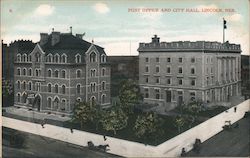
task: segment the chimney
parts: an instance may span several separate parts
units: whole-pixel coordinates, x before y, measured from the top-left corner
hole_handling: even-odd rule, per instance
[[[51,45],[53,46],[59,42],[60,40],[60,32],[52,32],[51,37]]]
[[[76,34],[76,37],[80,39],[84,38],[83,37],[83,34]]]
[[[153,35],[155,36],[152,38],[152,43],[154,43],[159,44],[160,40],[159,36],[158,38],[157,35]]]
[[[46,33],[40,33],[40,43],[39,41],[40,45],[43,45],[47,43],[48,41],[48,37],[50,36]]]

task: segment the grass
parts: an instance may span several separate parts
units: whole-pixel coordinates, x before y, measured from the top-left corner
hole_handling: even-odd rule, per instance
[[[85,124],[83,128],[81,129],[80,129],[80,125],[79,123],[75,123],[73,124],[69,121],[64,124],[64,126],[69,128],[72,127],[75,129],[77,129],[85,131],[102,135],[110,136],[113,137],[137,142],[142,143],[146,145],[147,144],[155,146],[160,144],[180,134],[174,124],[175,117],[173,116],[163,116],[159,115],[160,120],[161,118],[161,123],[159,127],[155,133],[146,137],[140,138],[136,137],[135,133],[133,129],[134,127],[135,121],[139,113],[133,113],[135,114],[129,116],[127,127],[121,130],[117,131],[116,135],[114,135],[112,131],[108,132],[104,131],[100,126],[97,130],[95,126],[95,125],[89,122]],[[183,132],[189,129],[188,124],[185,124],[182,128],[182,132]],[[200,123],[202,122],[195,122],[192,126],[192,127]]]

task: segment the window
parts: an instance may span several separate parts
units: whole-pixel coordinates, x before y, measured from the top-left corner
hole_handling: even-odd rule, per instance
[[[23,61],[26,62],[27,62],[27,54],[23,54]]]
[[[81,70],[77,70],[76,73],[76,78],[80,78],[81,76]]]
[[[21,87],[21,82],[19,81],[17,81],[17,89],[20,89]]]
[[[81,102],[81,98],[78,97],[76,101],[79,103]]]
[[[91,85],[90,89],[91,88],[90,90],[91,92],[95,92],[96,90],[96,83],[92,83],[89,85]]]
[[[26,71],[27,71],[25,67],[23,70],[23,75],[26,76]]]
[[[66,107],[66,100],[64,99],[62,99],[62,105],[61,110],[64,111],[66,110],[65,105]]]
[[[191,68],[191,74],[195,74],[195,68]]]
[[[144,98],[149,98],[149,89],[148,88],[144,88]]]
[[[62,70],[62,78],[66,78],[66,71],[64,70]]]
[[[213,72],[213,67],[211,67],[211,75]]]
[[[65,94],[66,92],[66,86],[64,85],[62,85],[62,94]]]
[[[32,76],[32,68],[29,68],[28,72],[28,76]]]
[[[145,77],[145,82],[148,83],[149,82],[149,78],[147,77]]]
[[[19,92],[17,95],[17,102],[21,102],[21,96]]]
[[[157,57],[156,60],[156,62],[159,62],[159,57]]]
[[[181,74],[183,73],[182,67],[179,67],[178,69],[178,73],[182,73]]]
[[[102,76],[105,76],[105,68],[103,68],[102,71]]]
[[[48,92],[52,92],[52,88],[51,84],[49,84],[47,85],[48,91]]]
[[[47,107],[51,109],[52,107],[52,99],[50,98],[48,98]]]
[[[59,87],[56,83],[54,92],[57,93],[59,92]]]
[[[81,55],[77,54],[75,57],[76,64],[77,63],[81,63]]]
[[[167,73],[171,73],[171,67],[167,67]]]
[[[59,72],[60,71],[56,70],[55,71],[54,77],[58,78],[59,76]]]
[[[196,82],[195,79],[191,79],[191,85],[194,86],[195,86]]]
[[[23,89],[26,90],[26,82],[24,80],[23,85]]]
[[[76,87],[77,90],[76,91],[77,94],[80,94],[81,90],[81,87],[79,83]]]
[[[149,57],[145,58],[145,62],[149,62],[149,58],[147,58]]]
[[[149,72],[149,66],[146,66],[145,68],[145,72]]]
[[[156,83],[160,83],[160,77],[156,77]]]
[[[196,96],[195,92],[190,92],[190,100],[193,101],[195,100]]]
[[[191,63],[195,63],[195,58],[193,56],[191,59]]]
[[[96,53],[94,52],[93,51],[90,55],[90,62],[96,62]]]
[[[96,70],[95,69],[91,69],[90,72],[91,72],[90,75],[91,77],[95,77],[96,75]]]
[[[177,59],[179,60],[179,63],[182,63],[182,58]]]
[[[60,61],[60,58],[59,54],[56,54],[54,58],[54,62],[57,63],[61,62]]]
[[[35,54],[35,58],[36,60],[34,61],[38,62],[41,62],[41,56],[38,52]]]
[[[39,76],[39,69],[35,69],[35,72],[36,76]]]
[[[104,81],[102,83],[102,90],[105,90],[106,89],[106,85]]]
[[[171,58],[169,56],[167,59],[168,64],[169,63],[171,62]]]
[[[31,62],[31,55],[28,55],[28,61]]]
[[[209,77],[207,77],[207,85],[209,85]]]
[[[52,77],[52,70],[50,68],[48,71],[48,77]]]
[[[28,90],[32,90],[32,82],[29,82],[28,85]]]
[[[62,56],[62,63],[67,63],[67,57],[64,53]]]
[[[102,104],[106,103],[105,102],[105,95],[103,93],[102,97],[101,101],[102,99]]]
[[[160,71],[160,67],[158,66],[156,66],[156,73],[159,73]]]
[[[50,62],[51,64],[52,60],[52,54],[49,54],[47,57],[47,62]]]
[[[17,75],[19,75],[20,77],[21,73],[21,69],[19,68],[17,68]]]
[[[104,63],[106,62],[106,56],[103,54],[101,57],[101,62]]]
[[[183,80],[179,78],[178,80],[178,84],[181,85],[183,84]]]
[[[160,89],[155,89],[155,97],[156,99],[160,99]]]
[[[40,82],[36,82],[35,85],[35,89],[36,91],[40,91],[41,89],[41,83]]]
[[[170,85],[171,83],[171,78],[167,78],[167,84]]]
[[[21,62],[21,54],[17,54],[17,62]]]

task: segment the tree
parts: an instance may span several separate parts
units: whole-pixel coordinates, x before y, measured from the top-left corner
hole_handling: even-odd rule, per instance
[[[127,126],[127,122],[128,118],[126,114],[119,108],[114,107],[109,110],[103,111],[102,116],[101,123],[103,127],[104,130],[109,131],[113,131],[113,132],[115,136],[117,131],[122,129],[126,127]]]
[[[130,80],[125,80],[120,83],[119,97],[121,107],[124,111],[127,114],[131,114],[133,112],[133,108],[135,104],[139,103],[140,100],[142,100],[142,95],[141,95],[139,87],[134,81]]]
[[[177,116],[175,119],[175,125],[178,129],[179,134],[180,133],[183,126],[184,126],[185,122],[184,116],[183,118],[180,114],[180,116]]]
[[[160,125],[160,121],[158,117],[157,118],[157,114],[153,113],[148,113],[146,114],[137,116],[137,117],[134,128],[135,134],[138,138],[145,137],[147,137],[151,135],[156,132],[158,128],[156,128]]]
[[[96,114],[95,116],[96,112],[96,104],[91,105],[89,102],[77,102],[73,110],[73,114],[72,121],[79,121],[82,129],[83,125],[83,124],[87,122],[88,121],[94,122],[93,121],[95,120]]]

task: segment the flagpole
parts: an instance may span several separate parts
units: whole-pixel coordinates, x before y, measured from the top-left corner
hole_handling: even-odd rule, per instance
[[[223,43],[225,43],[225,30],[224,17],[223,20]]]

